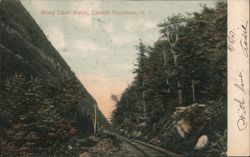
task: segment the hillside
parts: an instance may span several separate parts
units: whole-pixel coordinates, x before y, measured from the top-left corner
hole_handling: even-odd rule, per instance
[[[0,28],[1,30],[0,39],[0,109],[1,137],[2,153],[13,154],[23,152],[32,152],[31,148],[35,146],[42,146],[47,147],[52,145],[58,141],[62,143],[76,136],[87,136],[93,134],[93,121],[94,107],[97,103],[80,82],[67,64],[50,42],[48,40],[43,32],[28,12],[18,0],[2,0],[0,3]],[[97,112],[98,122],[98,126],[107,126],[108,122],[98,108]]]
[[[227,146],[227,41],[227,4],[224,2],[217,2],[215,8],[202,7],[200,12],[195,12],[185,15],[179,14],[173,15],[168,17],[158,25],[159,33],[159,38],[155,41],[153,45],[148,46],[142,39],[137,45],[137,61],[135,64],[134,72],[135,76],[133,81],[121,95],[111,95],[117,107],[113,111],[111,121],[114,129],[118,131],[125,136],[143,141],[159,146],[185,156],[226,156]]]

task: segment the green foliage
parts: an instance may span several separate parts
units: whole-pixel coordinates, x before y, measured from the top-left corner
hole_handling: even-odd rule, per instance
[[[210,143],[206,152],[207,154],[207,156],[216,156],[225,157],[227,156],[226,151],[227,153],[227,131],[225,130],[223,134],[215,133],[215,138],[216,136],[215,140]]]
[[[135,82],[134,82],[139,92],[140,95],[143,89],[144,83],[144,78],[146,67],[147,62],[146,59],[146,46],[142,41],[141,39],[140,42],[138,46],[136,46],[137,51],[138,49],[137,60],[137,64],[135,64],[136,68],[134,69],[135,77]]]
[[[0,104],[1,113],[0,117],[1,129],[1,152],[7,156],[13,155],[18,156],[27,155],[39,151],[39,148],[44,148],[52,147],[56,143],[61,143],[68,140],[77,134],[77,130],[75,124],[76,119],[77,105],[75,105],[79,102],[80,96],[80,92],[77,90],[79,85],[75,80],[71,80],[65,83],[65,87],[57,93],[54,93],[54,95],[50,96],[43,86],[40,79],[32,77],[28,79],[22,74],[16,74],[11,77],[3,81],[3,85],[0,92],[1,100],[1,106]]]
[[[0,127],[0,140],[1,144],[0,156],[28,156],[33,152],[35,157],[41,151],[46,152],[46,149],[53,148],[53,150],[62,150],[67,152],[68,141],[74,136],[88,136],[93,132],[91,114],[92,116],[93,105],[97,105],[95,101],[82,85],[70,68],[53,46],[47,39],[46,36],[26,9],[22,5],[21,0],[2,0],[0,4],[1,42],[0,40]],[[98,119],[101,125],[108,123],[98,109]]]
[[[227,12],[226,3],[218,2],[215,9],[204,6],[201,12],[195,12],[187,16],[180,15],[180,14],[169,17],[162,23],[158,25],[161,37],[155,42],[153,46],[146,46],[141,40],[138,47],[138,55],[134,81],[115,102],[116,108],[112,115],[112,122],[114,127],[118,130],[122,129],[127,130],[129,134],[136,130],[137,126],[145,121],[146,125],[140,138],[147,141],[156,136],[162,140],[161,145],[167,148],[186,155],[201,155],[224,156],[226,148],[226,134],[227,108],[226,104],[227,89],[227,77],[226,68],[227,70],[226,56]],[[209,111],[209,119],[203,129],[198,131],[185,140],[180,138],[172,124],[173,121],[171,116],[176,107],[188,105],[196,102],[206,104]],[[203,151],[194,151],[193,149],[198,137],[203,134],[208,135],[209,140],[209,144]],[[146,117],[143,116],[143,109],[146,105]]]

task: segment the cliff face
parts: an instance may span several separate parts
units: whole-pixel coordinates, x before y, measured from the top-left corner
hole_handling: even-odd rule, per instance
[[[3,128],[0,132],[13,129],[13,124],[24,123],[28,125],[30,123],[21,121],[23,116],[34,119],[34,115],[29,115],[32,109],[36,112],[40,113],[40,109],[43,114],[41,114],[37,121],[41,122],[41,119],[50,115],[58,115],[57,119],[51,119],[52,127],[57,126],[56,121],[64,120],[77,131],[72,131],[76,134],[91,134],[93,131],[93,121],[94,107],[97,103],[80,82],[67,64],[50,42],[49,42],[44,34],[37,24],[27,11],[18,0],[1,0],[0,5],[0,85],[1,90],[0,95],[0,107],[2,116],[0,116]],[[107,121],[100,111],[97,108],[98,125],[103,126],[108,125]],[[31,105],[31,107],[27,107],[28,103],[33,104],[41,104],[39,105]],[[50,132],[48,129],[43,132],[45,135]],[[33,133],[38,126],[34,126],[32,131]],[[40,134],[37,138],[42,138]]]

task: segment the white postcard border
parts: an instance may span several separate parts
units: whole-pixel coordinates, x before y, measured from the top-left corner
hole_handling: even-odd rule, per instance
[[[249,137],[250,129],[249,125],[250,120],[249,115],[249,55],[249,0],[228,0],[228,147],[227,156],[250,156],[250,135]]]

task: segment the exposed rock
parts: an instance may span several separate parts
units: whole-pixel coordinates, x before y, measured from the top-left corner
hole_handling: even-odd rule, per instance
[[[202,104],[195,103],[195,104],[185,107],[177,107],[175,112],[174,112],[172,116],[174,120],[175,128],[176,126],[177,131],[181,137],[185,138],[191,131],[194,131],[199,130],[203,128],[207,121],[207,110],[206,105]]]
[[[74,148],[70,145],[68,145],[68,149],[72,150]]]
[[[136,129],[141,130],[145,128],[146,124],[146,122],[143,122],[139,124],[136,126]]]
[[[81,154],[80,155],[79,157],[92,157],[86,152]]]
[[[100,141],[100,138],[95,136],[89,136],[89,138],[87,139],[94,141],[92,142],[96,142]]]
[[[131,135],[131,137],[136,138],[140,137],[142,134],[142,132],[140,131],[133,131]]]
[[[58,144],[62,151],[74,150],[73,144],[68,150],[68,142],[72,137],[78,135],[85,136],[93,134],[93,126],[94,108],[97,104],[93,97],[87,91],[58,52],[49,41],[39,26],[29,13],[23,6],[20,0],[1,0],[0,7],[0,30],[1,34],[0,47],[0,105],[1,111],[0,118],[1,130],[0,128],[1,140],[1,154],[7,157],[9,153],[13,156],[19,156],[31,153],[39,153],[42,151],[37,151],[39,146],[49,146]],[[98,108],[97,110],[98,128],[108,125],[108,122]],[[4,119],[2,116],[9,117]],[[15,104],[14,107],[9,104]],[[20,99],[16,99],[19,95]],[[3,107],[5,111],[2,112]]]
[[[207,135],[203,135],[198,138],[200,139],[198,139],[196,144],[194,148],[195,150],[199,150],[204,148],[207,144],[208,143],[208,139]]]
[[[148,142],[154,145],[157,145],[161,143],[161,139],[160,141],[159,137],[155,137]]]
[[[185,138],[186,134],[187,134],[191,131],[191,127],[189,121],[185,120],[186,119],[182,119],[178,121],[176,127],[178,132],[181,137]]]

